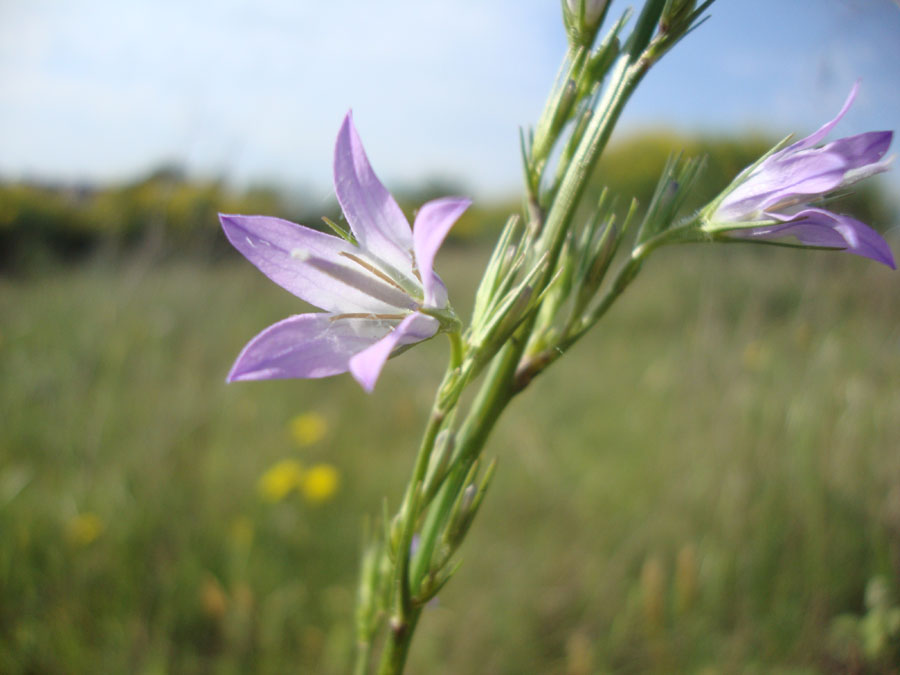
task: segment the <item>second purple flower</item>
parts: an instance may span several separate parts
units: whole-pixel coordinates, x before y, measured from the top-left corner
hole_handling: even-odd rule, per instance
[[[872,259],[895,269],[894,257],[886,241],[871,227],[849,216],[832,212],[813,204],[830,193],[888,169],[891,161],[884,158],[892,140],[892,131],[870,132],[844,138],[816,147],[848,111],[856,96],[858,83],[853,88],[838,115],[811,135],[769,155],[742,172],[720,198],[711,204],[704,215],[704,231],[714,235],[751,240],[775,240],[793,236],[803,245],[839,249]]]

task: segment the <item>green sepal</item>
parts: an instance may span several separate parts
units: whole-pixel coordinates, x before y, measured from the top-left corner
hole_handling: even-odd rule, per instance
[[[728,195],[746,180],[758,168],[773,155],[782,150],[786,147],[793,137],[793,134],[789,134],[756,161],[742,170],[715,199],[700,210],[701,218],[703,222],[702,228],[706,231],[713,231],[708,226],[712,222],[711,217],[718,209],[720,205]]]
[[[455,433],[449,428],[445,428],[436,435],[435,444],[430,459],[424,482],[422,503],[428,505],[442,485],[449,472],[450,461],[455,449]]]
[[[487,490],[491,483],[496,469],[497,461],[495,457],[489,464],[477,488],[475,486],[475,479],[480,468],[480,462],[476,460],[463,484],[465,487],[458,497],[451,512],[450,521],[444,535],[444,541],[448,546],[452,555],[463,541],[480,508]]]
[[[631,62],[636,62],[649,44],[652,37],[659,23],[662,13],[665,8],[667,0],[647,0],[626,45]]]
[[[498,335],[508,336],[510,326],[518,323],[529,308],[534,289],[533,285],[536,279],[546,271],[548,254],[545,252],[524,278],[520,281],[516,287],[506,292],[503,296],[496,298],[495,302],[489,307],[485,311],[480,325],[472,324],[471,331],[468,341],[476,349],[482,349],[489,343],[497,340]],[[498,330],[503,326],[507,330]]]
[[[361,642],[367,642],[372,640],[378,628],[380,610],[378,603],[380,586],[379,563],[382,551],[381,541],[373,533],[367,518],[363,526],[362,548],[363,552],[360,571],[360,580],[357,597],[356,618],[357,639]]]
[[[429,572],[423,580],[418,594],[413,599],[414,605],[421,606],[425,604],[435,597],[445,586],[450,579],[454,576],[461,566],[463,559],[457,559],[434,573]]]
[[[327,217],[322,216],[322,220],[341,238],[355,246],[358,246],[358,242],[352,232]]]
[[[693,158],[683,161],[680,155],[670,155],[661,174],[646,214],[636,237],[635,250],[639,250],[663,232],[673,227],[675,219],[702,171],[705,164],[705,158]]]
[[[476,327],[483,322],[489,307],[496,302],[497,296],[502,295],[511,283],[522,260],[522,247],[520,241],[514,249],[510,247],[515,236],[521,232],[519,216],[513,215],[507,221],[495,246],[476,293],[471,325]]]

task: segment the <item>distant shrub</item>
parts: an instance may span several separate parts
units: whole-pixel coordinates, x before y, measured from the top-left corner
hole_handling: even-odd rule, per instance
[[[76,261],[101,251],[112,257],[138,252],[153,256],[190,256],[213,261],[233,254],[219,228],[217,212],[274,215],[322,229],[321,217],[341,218],[336,201],[323,211],[320,199],[309,206],[273,187],[263,185],[237,191],[221,180],[190,178],[179,167],[163,166],[132,182],[102,187],[0,182],[0,272],[32,272],[55,262]],[[635,134],[613,144],[598,165],[589,188],[597,197],[605,186],[618,198],[619,209],[624,212],[633,197],[646,206],[666,159],[676,153],[707,158],[705,171],[684,209],[696,209],[714,197],[742,169],[768,150],[773,141],[759,136],[735,137],[688,136],[658,129]],[[463,241],[492,236],[520,206],[517,198],[475,203],[454,229],[450,237]],[[878,182],[869,182],[831,206],[832,210],[849,213],[878,228],[887,228],[896,217],[895,209]],[[430,180],[413,189],[401,190],[398,198],[412,223],[416,208],[430,199],[469,191],[451,182]]]

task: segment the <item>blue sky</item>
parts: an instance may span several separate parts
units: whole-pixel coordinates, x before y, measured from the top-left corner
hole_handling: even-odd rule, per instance
[[[330,192],[332,146],[341,119],[350,106],[376,170],[390,188],[438,177],[460,178],[470,191],[482,195],[517,190],[519,178],[517,127],[535,121],[565,45],[557,0],[455,0],[451,2],[330,0],[201,0],[0,0],[0,175],[7,178],[36,177],[66,181],[117,181],[135,177],[160,162],[173,160],[198,173],[224,175],[238,183],[271,180],[327,198]],[[711,8],[711,18],[651,72],[624,115],[621,134],[647,125],[722,132],[761,128],[777,135],[809,133],[835,114],[855,79],[864,81],[856,104],[837,130],[842,135],[899,126],[900,116],[900,8],[894,0],[720,0]],[[616,1],[613,13],[627,4]]]

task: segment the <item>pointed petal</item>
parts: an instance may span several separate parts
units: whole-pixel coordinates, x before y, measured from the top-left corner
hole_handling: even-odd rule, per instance
[[[220,214],[219,218],[228,239],[244,256],[274,282],[305,301],[327,311],[341,312],[394,313],[399,308],[409,308],[411,301],[407,296],[370,272],[359,262],[361,251],[342,239],[275,217]]]
[[[840,187],[845,187],[876,174],[886,171],[891,167],[894,157],[884,158],[891,144],[893,135],[893,131],[880,131],[878,132],[869,132],[850,137],[839,139],[825,146],[823,150],[840,154],[844,157],[846,169]]]
[[[758,217],[758,211],[779,209],[781,204],[798,204],[815,197],[852,184],[889,168],[891,160],[882,160],[891,143],[892,132],[870,132],[840,139],[819,148],[803,150],[766,161],[743,183],[733,190],[720,206],[717,217],[723,220],[739,220]]]
[[[844,249],[851,253],[872,259],[894,269],[896,265],[890,247],[880,234],[867,225],[851,217],[841,214],[835,214],[824,209],[812,208],[800,212],[794,216],[799,225],[809,228],[804,232],[794,235],[806,244],[815,244],[816,238],[828,228],[832,229],[844,239]],[[812,233],[812,227],[818,225],[818,234]]]
[[[796,203],[798,197],[807,197],[824,193],[840,186],[845,172],[844,161],[837,155],[823,154],[818,151],[809,151],[805,154],[785,157],[774,163],[765,163],[743,184],[737,187],[721,205],[718,215],[722,220],[757,218],[759,211],[776,208],[783,203]]]
[[[352,114],[348,112],[338,134],[334,157],[334,179],[335,191],[342,210],[360,246],[401,273],[412,278],[412,263],[411,259],[412,237],[408,221],[394,199],[374,173],[352,120]]]
[[[867,225],[846,215],[836,214],[824,209],[808,208],[788,217],[778,214],[767,214],[774,219],[786,221],[778,225],[734,231],[732,235],[748,238],[777,239],[793,236],[805,245],[828,247],[844,250],[860,256],[866,257],[896,269],[895,262],[890,247],[880,234]]]
[[[440,324],[436,319],[419,313],[414,313],[405,318],[389,334],[379,341],[353,356],[350,360],[349,368],[352,375],[367,392],[372,391],[385,363],[395,349],[401,346],[415,343],[431,337],[437,333]]]
[[[471,203],[470,199],[449,197],[431,201],[423,205],[419,210],[415,219],[413,235],[416,264],[421,277],[424,293],[425,306],[442,307],[446,305],[446,292],[438,277],[433,271],[433,262],[436,254],[449,230]]]
[[[849,170],[877,162],[885,155],[892,141],[893,131],[872,131],[838,139],[822,147],[822,152],[840,156],[843,160],[845,167]]]
[[[779,201],[778,195],[790,194],[799,195],[823,194],[887,169],[889,165],[879,163],[889,148],[892,138],[892,132],[869,132],[839,139],[819,148],[800,151],[768,167],[754,184],[759,193],[769,189],[777,188],[764,206]],[[853,177],[848,183],[848,174]]]
[[[837,124],[847,112],[854,101],[858,91],[859,85],[859,80],[854,84],[845,102],[835,118],[825,124],[815,132],[807,137],[798,141],[777,154],[789,154],[818,144]]]
[[[397,322],[391,322],[357,318],[346,318],[326,313],[312,313],[293,316],[270,326],[253,338],[244,348],[233,365],[226,381],[296,378],[322,378],[347,371],[352,356],[376,343],[389,333]]]

